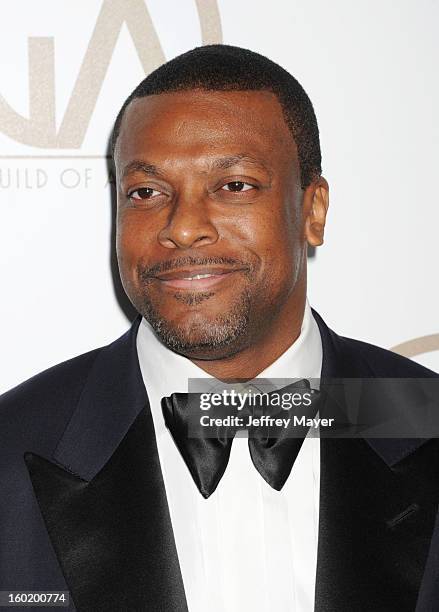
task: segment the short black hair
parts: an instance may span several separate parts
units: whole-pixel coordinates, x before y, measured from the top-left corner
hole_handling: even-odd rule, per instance
[[[297,147],[301,178],[301,185],[304,189],[321,175],[321,156],[318,125],[312,103],[300,83],[286,70],[261,54],[239,47],[220,44],[213,44],[195,48],[176,57],[159,67],[150,74],[137,86],[124,103],[116,119],[111,139],[111,151],[113,155],[125,109],[132,100],[150,95],[197,89],[208,91],[235,91],[263,90],[270,91],[276,95],[282,108],[285,120],[292,134]]]

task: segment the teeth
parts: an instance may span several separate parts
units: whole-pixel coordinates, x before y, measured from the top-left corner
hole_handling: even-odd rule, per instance
[[[190,277],[185,277],[184,280],[196,280],[213,276],[212,274],[197,274],[197,275]]]

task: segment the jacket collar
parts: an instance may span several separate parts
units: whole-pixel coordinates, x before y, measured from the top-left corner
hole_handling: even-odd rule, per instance
[[[322,381],[337,378],[358,379],[383,377],[373,369],[373,365],[362,356],[359,350],[352,350],[353,341],[340,336],[329,328],[318,313],[312,308],[313,315],[318,325],[321,335],[323,352]],[[423,438],[404,439],[396,438],[364,438],[368,443],[387,465],[391,467],[421,447],[427,440]]]
[[[75,410],[52,456],[52,460],[65,469],[87,481],[91,481],[108,461],[143,408],[148,405],[148,398],[142,378],[137,355],[136,342],[137,331],[141,320],[140,314],[133,322],[129,330],[118,339],[101,350],[94,363]]]

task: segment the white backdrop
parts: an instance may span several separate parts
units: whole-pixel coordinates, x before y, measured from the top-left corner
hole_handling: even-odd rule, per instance
[[[437,273],[439,210],[437,176],[439,129],[439,94],[437,24],[439,20],[439,2],[432,0],[270,0],[89,0],[85,2],[48,0],[3,2],[0,43],[0,186],[2,299],[0,316],[2,369],[0,392],[51,365],[111,341],[127,329],[129,322],[114,286],[111,270],[111,208],[105,156],[108,136],[118,108],[136,84],[161,62],[202,43],[220,42],[253,48],[281,64],[300,80],[313,101],[320,126],[324,174],[331,186],[331,204],[325,244],[309,262],[309,300],[335,331],[389,348],[409,342],[398,350],[439,371],[439,338]]]

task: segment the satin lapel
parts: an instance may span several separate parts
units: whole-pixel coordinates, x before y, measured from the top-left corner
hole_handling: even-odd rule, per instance
[[[102,351],[77,408],[51,460],[27,452],[25,459],[45,524],[78,612],[96,612],[112,610],[163,610],[175,612],[187,612],[187,607],[156,444],[153,423],[137,360],[135,338],[138,325],[137,321],[127,335]]]
[[[370,612],[414,612],[427,559],[439,501],[439,448],[435,441],[409,440],[325,439],[321,438],[321,475],[319,533],[315,612]],[[343,344],[343,339],[330,332],[321,319],[314,313],[321,332],[324,358],[321,383],[332,377],[352,378],[373,377],[371,370],[354,355],[348,353]]]

